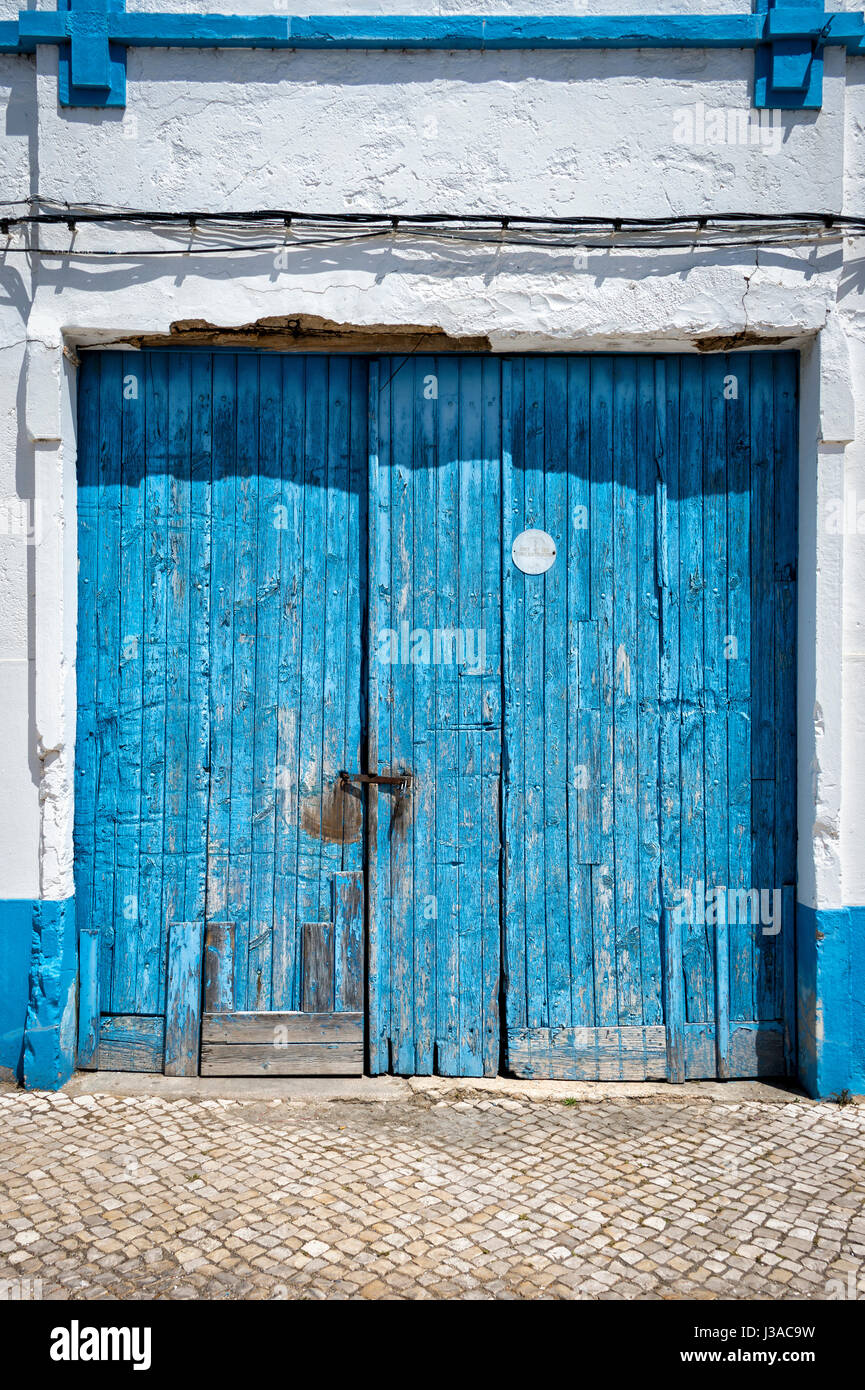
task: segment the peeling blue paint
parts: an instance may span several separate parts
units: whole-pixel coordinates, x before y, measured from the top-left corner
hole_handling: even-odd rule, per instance
[[[799,1078],[812,1097],[825,1098],[842,1093],[865,1094],[865,943],[865,906],[819,911],[799,904],[797,915]]]
[[[29,995],[24,1036],[23,1078],[27,1089],[58,1090],[71,1077],[75,1064],[77,969],[77,937],[74,899],[58,901],[38,901],[33,904],[29,980]]]
[[[39,43],[60,45],[60,104],[103,107],[125,105],[126,49],[133,46],[207,48],[467,49],[740,48],[755,49],[754,106],[786,109],[819,108],[822,100],[822,52],[827,45],[843,46],[851,56],[865,54],[865,18],[861,12],[824,12],[824,0],[755,0],[754,14],[613,16],[243,16],[202,14],[125,13],[125,0],[57,0],[57,11],[25,11],[15,20],[0,22],[0,53],[33,53]]]

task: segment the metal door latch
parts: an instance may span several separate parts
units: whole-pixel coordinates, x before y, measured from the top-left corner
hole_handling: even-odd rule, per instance
[[[360,773],[351,773],[342,769],[339,774],[340,780],[344,782],[352,781],[377,785],[390,785],[402,787],[408,786],[411,781],[411,773],[392,775],[370,774]]]

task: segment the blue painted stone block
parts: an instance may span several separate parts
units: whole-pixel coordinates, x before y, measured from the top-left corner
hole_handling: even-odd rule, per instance
[[[812,1097],[827,1098],[848,1091],[855,1095],[865,1094],[865,962],[862,955],[865,942],[865,907],[860,906],[831,910],[817,910],[799,905],[797,915],[799,1078]]]
[[[39,901],[33,904],[28,1004],[24,1038],[23,1078],[27,1089],[58,1090],[71,1077],[75,1063],[77,960],[76,924],[74,898],[60,901]]]
[[[0,1079],[23,1080],[23,1064],[24,1038],[29,992],[29,976],[32,936],[33,901],[29,899],[0,901]]]

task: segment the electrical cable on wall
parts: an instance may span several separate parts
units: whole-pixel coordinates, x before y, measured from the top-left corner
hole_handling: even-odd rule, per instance
[[[782,213],[700,213],[653,217],[575,215],[563,217],[521,213],[318,213],[284,209],[262,209],[219,212],[125,209],[96,204],[62,204],[44,199],[31,199],[31,211],[0,213],[0,237],[7,240],[0,253],[10,251],[45,257],[120,257],[198,255],[289,251],[382,239],[429,240],[477,245],[542,249],[599,250],[603,249],[694,250],[717,248],[815,246],[865,234],[865,216],[818,212]],[[145,228],[163,237],[180,230],[196,238],[196,243],[166,247],[81,246],[74,243],[79,228],[105,228],[115,226]],[[10,245],[14,232],[67,226],[71,244],[62,247],[33,244]],[[280,231],[279,240],[227,240],[231,235]],[[222,239],[214,245],[206,240],[217,231]]]

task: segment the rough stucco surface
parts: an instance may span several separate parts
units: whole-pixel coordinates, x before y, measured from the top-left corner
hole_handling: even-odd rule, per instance
[[[214,235],[204,230],[166,235],[115,229],[85,233],[92,247],[177,250],[177,255],[123,260],[42,259],[33,273],[25,255],[5,256],[0,311],[0,477],[4,496],[40,497],[53,551],[0,539],[0,690],[9,737],[0,744],[0,897],[43,896],[60,900],[72,895],[71,823],[74,728],[74,379],[59,359],[62,343],[115,342],[197,317],[227,327],[281,315],[311,314],[343,324],[430,324],[454,335],[486,335],[494,349],[692,348],[702,339],[746,335],[802,347],[802,565],[800,569],[800,899],[827,910],[865,902],[865,789],[859,771],[865,752],[862,606],[865,560],[854,500],[864,500],[865,320],[861,246],[775,251],[590,252],[585,267],[569,251],[384,239],[335,248],[293,249],[278,267],[272,253],[194,256]],[[322,211],[417,210],[658,215],[715,210],[862,212],[865,201],[865,63],[828,50],[822,111],[780,113],[771,145],[682,145],[673,135],[684,108],[748,110],[754,57],[744,51],[413,53],[131,51],[127,111],[63,110],[57,103],[57,51],[49,46],[34,59],[0,58],[0,93],[9,98],[0,156],[3,195],[166,208],[294,207]],[[620,4],[512,0],[483,7],[497,13],[743,12],[749,5],[690,0]],[[400,0],[326,4],[321,13],[477,13],[478,5]],[[290,10],[269,0],[230,0],[203,8],[242,13]],[[827,524],[827,506],[852,490],[854,505],[839,536]],[[41,233],[44,246],[68,246],[63,228]],[[50,361],[33,351],[25,384],[23,343],[28,338]],[[178,0],[129,8],[186,10]]]
[[[516,210],[562,215],[573,210],[641,215],[766,206],[773,210],[841,207],[843,55],[829,50],[822,113],[779,113],[777,152],[736,145],[698,148],[673,141],[676,111],[702,101],[706,107],[748,109],[754,55],[733,50],[447,53],[135,50],[129,52],[127,115],[114,111],[84,125],[47,99],[40,103],[41,192],[49,196],[105,201],[104,174],[111,167],[111,202],[151,206],[254,206],[461,211]],[[57,51],[44,49],[38,61],[54,94]]]

